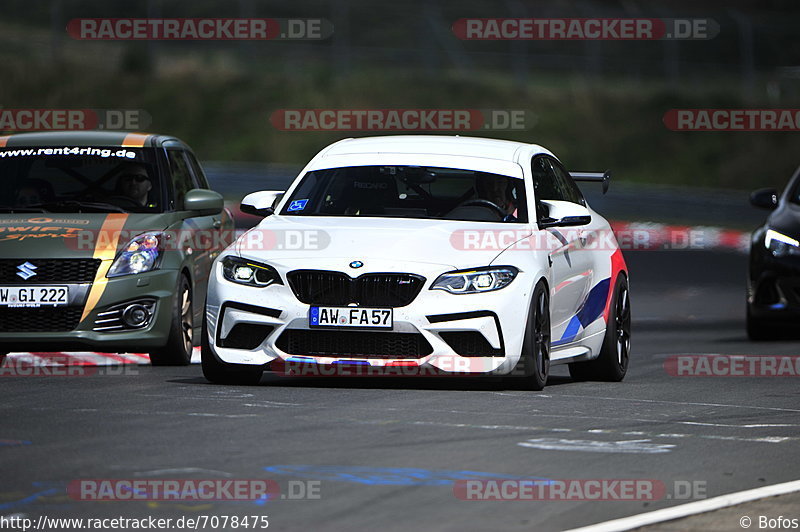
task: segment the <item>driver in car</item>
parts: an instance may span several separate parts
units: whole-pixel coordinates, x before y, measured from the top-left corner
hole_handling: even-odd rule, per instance
[[[502,210],[505,214],[502,221],[507,222],[513,222],[517,220],[516,190],[513,182],[513,178],[502,178],[492,175],[479,173],[476,178],[475,188],[479,199],[484,199],[494,204]]]
[[[20,207],[26,207],[52,201],[54,196],[52,185],[48,182],[42,179],[30,178],[23,181],[17,188],[15,194],[15,204]]]
[[[148,196],[152,186],[147,170],[143,165],[137,164],[133,164],[125,167],[121,170],[117,178],[116,187],[118,193],[134,201],[142,206],[148,205]]]

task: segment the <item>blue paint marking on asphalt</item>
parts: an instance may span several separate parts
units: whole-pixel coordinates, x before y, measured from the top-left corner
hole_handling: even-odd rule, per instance
[[[0,503],[0,511],[12,510],[35,502],[42,497],[61,495],[65,494],[65,485],[58,483],[51,483],[33,482],[32,485],[34,488],[39,490],[28,496],[16,500]],[[45,486],[51,486],[44,489],[40,489]]]
[[[551,483],[550,479],[536,477],[511,475],[464,470],[460,471],[444,470],[430,470],[415,468],[395,468],[352,466],[285,465],[277,465],[264,467],[265,471],[275,474],[296,476],[321,480],[333,480],[370,485],[416,485],[437,486],[450,485],[459,480],[494,479],[529,480],[534,484],[538,482],[545,483]]]
[[[0,447],[13,446],[31,445],[32,442],[25,440],[16,440],[4,439],[0,439]]]

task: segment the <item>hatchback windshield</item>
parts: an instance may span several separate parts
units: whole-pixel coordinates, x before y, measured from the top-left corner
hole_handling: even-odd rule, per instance
[[[492,173],[452,168],[409,166],[357,166],[320,170],[308,172],[285,205],[282,214],[292,215],[396,217],[403,218],[432,218],[456,220],[499,222],[527,222],[524,182],[520,179]]]
[[[55,148],[21,148],[0,150],[0,174],[2,181],[0,192],[0,212],[162,212],[164,200],[162,186],[151,149],[104,147],[59,147]]]

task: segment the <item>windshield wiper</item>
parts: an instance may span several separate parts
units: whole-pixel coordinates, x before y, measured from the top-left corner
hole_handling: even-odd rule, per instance
[[[51,209],[77,208],[79,212],[84,212],[80,209],[90,209],[96,212],[111,212],[126,213],[127,211],[118,206],[107,203],[97,202],[88,202],[73,200],[62,200],[64,201],[59,201],[30,205],[31,208]],[[55,211],[58,212],[71,212],[69,211]]]

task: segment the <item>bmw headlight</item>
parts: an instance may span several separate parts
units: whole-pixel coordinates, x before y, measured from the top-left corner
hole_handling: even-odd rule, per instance
[[[258,287],[265,287],[275,284],[283,284],[277,271],[270,266],[253,261],[233,256],[227,256],[222,261],[223,276],[229,281],[239,284]]]
[[[130,240],[117,256],[106,277],[112,277],[143,273],[156,269],[160,263],[160,259],[163,253],[163,242],[166,236],[162,233],[154,232],[142,234]]]
[[[449,272],[439,276],[431,286],[431,290],[444,290],[453,294],[482,293],[502,289],[513,281],[519,270],[512,266],[499,266],[484,268]]]
[[[770,229],[766,231],[764,245],[774,257],[784,257],[790,255],[800,255],[800,242],[796,239],[790,237],[776,231]]]

